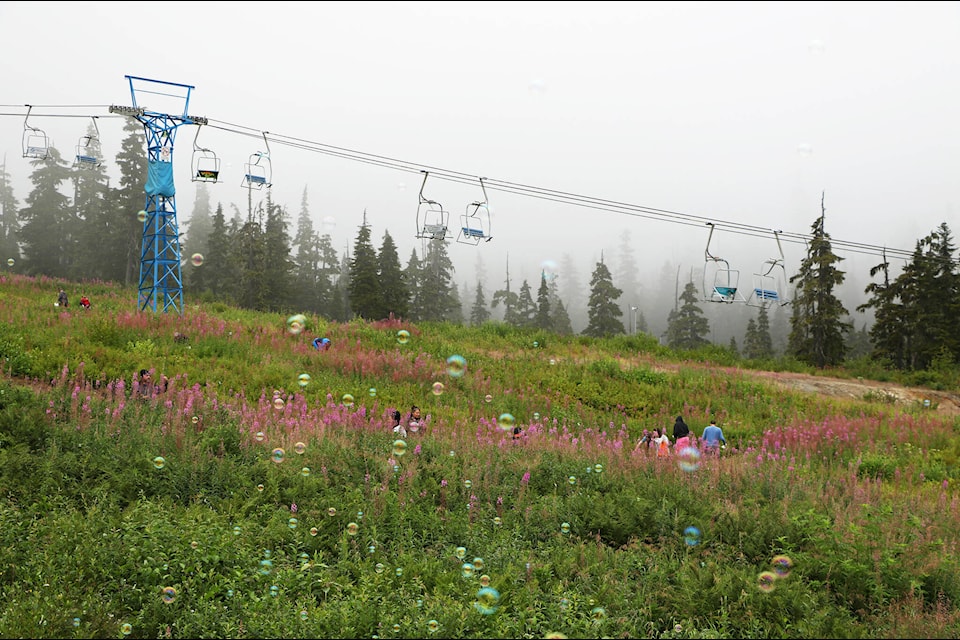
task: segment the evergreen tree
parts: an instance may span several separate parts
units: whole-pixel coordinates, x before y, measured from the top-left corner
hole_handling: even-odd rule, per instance
[[[266,297],[268,293],[268,281],[265,268],[266,254],[266,244],[264,240],[264,232],[257,216],[252,216],[234,235],[231,245],[233,261],[238,265],[238,279],[235,294],[235,301],[238,306],[248,309],[262,309],[266,307]]]
[[[340,260],[334,247],[331,235],[327,233],[320,236],[317,248],[318,254],[318,278],[316,284],[316,293],[320,312],[327,318],[336,319],[340,317],[340,311],[344,306],[344,299],[337,291],[340,273]]]
[[[453,279],[454,269],[447,253],[446,243],[442,241],[429,241],[426,246],[426,252],[421,270],[421,297],[425,296],[429,298],[424,300],[421,319],[425,321],[462,323],[462,308],[459,298],[459,292]]]
[[[524,327],[534,327],[536,321],[537,307],[533,300],[531,287],[526,279],[524,279],[521,286],[518,296],[516,310],[519,326]]]
[[[73,185],[76,228],[76,252],[73,277],[106,280],[116,277],[107,258],[109,252],[103,251],[104,241],[110,237],[116,213],[109,204],[109,180],[102,162],[75,163],[71,171]],[[89,144],[82,152],[92,158],[102,158],[101,145],[93,124],[89,124],[87,133]]]
[[[763,359],[773,357],[773,351],[772,342],[769,329],[769,318],[765,307],[761,307],[759,311],[757,320],[749,318],[744,343],[743,354],[746,358],[755,359]]]
[[[606,337],[626,333],[622,323],[618,318],[623,314],[616,302],[623,292],[612,284],[612,275],[602,259],[597,263],[592,275],[590,284],[591,292],[588,304],[588,316],[589,320],[587,328],[583,331],[583,335],[594,337]]]
[[[401,267],[396,245],[389,232],[385,231],[380,249],[377,257],[379,285],[382,297],[383,313],[385,318],[391,315],[395,318],[407,318],[409,314],[409,292],[407,287],[405,273]]]
[[[521,326],[520,318],[517,312],[518,298],[518,293],[511,291],[511,281],[509,267],[509,255],[507,255],[506,270],[505,289],[495,291],[492,298],[491,303],[491,308],[497,308],[499,304],[503,303],[504,307],[504,312],[503,321],[507,324],[513,326]]]
[[[0,167],[0,259],[4,268],[8,268],[6,263],[10,258],[15,260],[14,268],[19,270],[20,251],[19,243],[20,223],[18,219],[18,202],[14,194],[4,158],[4,163]]]
[[[471,309],[470,321],[471,326],[477,326],[481,325],[489,320],[491,315],[486,303],[482,282],[478,280],[476,290],[476,294],[474,303]]]
[[[264,261],[265,283],[269,290],[264,292],[263,298],[264,302],[260,309],[274,311],[290,309],[292,294],[291,288],[294,264],[290,257],[290,238],[288,232],[288,215],[282,206],[272,201],[272,192],[268,189],[267,198],[267,213],[263,236],[264,248]]]
[[[378,320],[385,316],[383,300],[378,273],[377,256],[371,241],[371,229],[367,222],[366,211],[364,211],[362,224],[354,244],[353,255],[350,265],[350,283],[348,289],[352,309],[358,316],[367,320]]]
[[[846,350],[844,336],[851,328],[851,324],[841,320],[849,314],[833,291],[844,281],[844,272],[835,267],[842,259],[833,252],[829,234],[824,231],[825,210],[821,201],[822,213],[812,226],[812,238],[808,246],[807,256],[802,261],[799,272],[790,279],[790,283],[797,282],[790,338],[790,353],[799,360],[820,368],[837,365],[843,362]]]
[[[119,186],[111,196],[114,216],[109,235],[102,241],[115,248],[103,258],[109,265],[110,277],[128,286],[139,283],[143,225],[137,215],[145,206],[145,180],[148,164],[146,149],[146,139],[142,123],[132,117],[125,119],[123,129],[127,134],[121,142],[121,149],[115,159],[120,172]]]
[[[550,296],[550,291],[545,276],[542,272],[540,286],[538,290],[536,314],[534,325],[538,328],[543,330],[552,331],[553,327]]]
[[[412,249],[410,257],[404,271],[405,278],[410,294],[409,314],[412,321],[416,322],[422,320],[426,314],[426,305],[430,302],[426,299],[426,293],[423,286],[422,279],[422,265],[415,249]]]
[[[624,229],[621,234],[618,250],[618,258],[614,277],[614,281],[623,292],[620,301],[622,316],[630,318],[631,312],[631,307],[637,305],[643,296],[641,284],[638,278],[640,271],[635,258],[629,229]],[[637,331],[643,331],[638,326]]]
[[[573,335],[574,331],[568,314],[564,305],[561,299],[557,298],[556,303],[552,306],[553,310],[551,318],[551,322],[554,332],[560,335]]]
[[[679,299],[682,304],[671,311],[668,315],[666,337],[668,346],[675,349],[682,349],[693,350],[709,344],[709,340],[705,336],[709,335],[709,323],[698,304],[700,300],[697,287],[692,280],[687,282]]]
[[[871,300],[860,308],[876,307],[877,312],[872,332],[878,356],[887,360],[895,367],[913,370],[923,370],[946,358],[952,361],[960,360],[960,333],[956,328],[956,319],[960,306],[960,278],[951,231],[944,222],[939,227],[917,243],[910,261],[892,284],[887,284],[886,264],[872,269],[871,276],[883,268],[885,276],[885,285],[870,284],[866,290],[874,294]]]
[[[735,336],[731,336],[728,346],[728,350],[735,355],[739,355],[739,350],[737,342]]]
[[[320,313],[322,308],[319,238],[314,230],[312,219],[310,215],[306,188],[304,188],[301,200],[301,207],[298,215],[296,230],[290,247],[295,250],[294,282],[291,300],[294,308],[306,312]]]
[[[208,250],[208,241],[213,226],[210,194],[206,183],[197,182],[194,203],[189,221],[186,225],[187,230],[185,239],[182,244],[182,250],[185,255],[191,256],[198,253],[206,258]],[[202,291],[205,287],[203,281],[206,273],[204,269],[197,268],[188,270],[188,276],[184,279],[194,288]]]
[[[20,233],[25,272],[32,275],[45,275],[57,278],[74,278],[73,263],[76,251],[75,243],[79,222],[68,198],[61,193],[62,184],[71,178],[70,169],[65,165],[59,152],[50,146],[46,158],[31,160],[34,170],[30,177],[33,187],[26,199],[26,206],[18,212],[21,228]]]
[[[566,301],[565,305],[570,311],[569,319],[575,332],[588,325],[588,293],[577,270],[575,260],[571,254],[565,253],[561,258],[559,265],[559,272],[554,274],[547,274],[549,283],[561,278],[559,294],[562,299]]]
[[[203,267],[205,274],[202,280],[198,281],[196,293],[210,292],[214,298],[226,302],[233,303],[235,298],[237,266],[234,262],[231,247],[231,239],[229,235],[222,205],[218,205],[212,220],[212,229],[208,239],[208,247]]]

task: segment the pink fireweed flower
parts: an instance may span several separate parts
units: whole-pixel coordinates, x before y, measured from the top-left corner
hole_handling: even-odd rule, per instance
[[[414,455],[419,455],[421,452],[421,444],[417,444],[415,447],[414,452],[413,450]]]
[[[526,471],[522,477],[521,482],[522,485],[526,485],[529,483],[530,477],[530,473]]]
[[[295,514],[298,510],[297,504],[296,503],[292,503],[290,507],[290,511]]]
[[[446,479],[442,479],[440,484],[441,488],[449,486],[448,485],[448,483]]]

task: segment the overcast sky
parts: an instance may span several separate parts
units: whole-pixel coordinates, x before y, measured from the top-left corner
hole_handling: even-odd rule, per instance
[[[23,104],[37,105],[29,123],[44,130],[63,155],[70,158],[89,121],[38,114],[96,114],[108,161],[119,149],[123,121],[108,117],[107,104],[132,105],[127,75],[193,86],[189,113],[243,128],[395,159],[414,165],[726,222],[808,235],[825,192],[828,231],[834,239],[909,250],[943,221],[960,232],[960,2],[279,2],[218,5],[213,3],[1,2],[2,113],[24,113]],[[708,229],[489,190],[492,242],[475,245],[449,244],[460,282],[472,274],[479,253],[490,280],[500,281],[508,251],[513,278],[539,282],[539,264],[571,253],[589,274],[602,252],[609,264],[628,233],[641,271],[656,277],[664,261],[702,268]],[[274,200],[285,205],[295,221],[305,187],[317,227],[326,216],[337,220],[332,233],[338,251],[352,246],[365,209],[376,248],[387,229],[398,244],[403,265],[414,247],[421,175],[273,143],[270,149]],[[255,138],[204,126],[200,141],[222,158],[222,183],[209,186],[214,201],[247,207],[242,166],[265,145]],[[774,240],[717,231],[710,250],[746,270],[776,253]],[[31,167],[22,156],[23,117],[0,116],[0,144],[22,205]],[[195,195],[190,168],[195,126],[179,128],[174,153],[181,224],[186,226]],[[424,193],[450,212],[455,227],[468,204],[481,198],[479,186],[429,178]],[[866,271],[880,259],[843,253],[846,267]],[[784,245],[789,273],[795,272],[805,247],[798,243]]]

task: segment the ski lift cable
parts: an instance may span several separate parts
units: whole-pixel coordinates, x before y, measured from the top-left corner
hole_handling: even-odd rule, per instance
[[[726,221],[718,221],[713,218],[589,196],[487,177],[484,183],[490,190],[636,217],[698,227],[709,221],[726,232],[751,237],[768,237],[770,229],[755,225]],[[437,179],[468,185],[476,185],[476,175],[384,156],[271,132],[268,136],[277,144],[380,167],[412,173],[420,173],[427,170]],[[843,248],[848,252],[872,255],[885,255],[895,258],[910,259],[915,251],[831,238],[831,245]],[[267,140],[267,134],[263,130],[209,118],[207,126],[234,134]],[[807,234],[780,231],[780,237],[784,242],[806,244],[814,237]],[[30,113],[35,117],[55,117],[84,118],[93,117],[126,118],[123,114],[96,115],[85,114],[46,114]],[[29,105],[34,108],[56,109],[109,108],[110,105]],[[23,113],[0,112],[0,116],[24,117]],[[0,108],[21,108],[25,105],[0,105]],[[218,121],[220,126],[210,124]]]

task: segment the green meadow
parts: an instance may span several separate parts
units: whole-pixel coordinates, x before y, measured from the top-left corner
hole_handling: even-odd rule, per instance
[[[960,636],[960,506],[957,495],[960,420],[930,407],[873,395],[844,399],[785,391],[766,382],[721,348],[678,354],[647,335],[597,339],[517,329],[493,322],[477,327],[395,321],[332,323],[311,315],[292,327],[288,317],[187,300],[182,315],[136,311],[134,288],[5,275],[0,281],[0,637],[11,638],[953,638]],[[713,416],[729,442],[719,453],[673,451],[664,459],[636,445],[645,429],[670,428],[680,414],[698,436]],[[398,408],[406,419],[412,405],[421,406],[425,424],[398,443],[389,415]],[[136,374],[143,367],[170,380],[166,389],[141,392]],[[92,309],[54,307],[60,285],[77,301],[82,289],[92,299]],[[318,336],[330,338],[330,349],[318,352],[310,343]],[[447,366],[455,354],[465,365]]]

